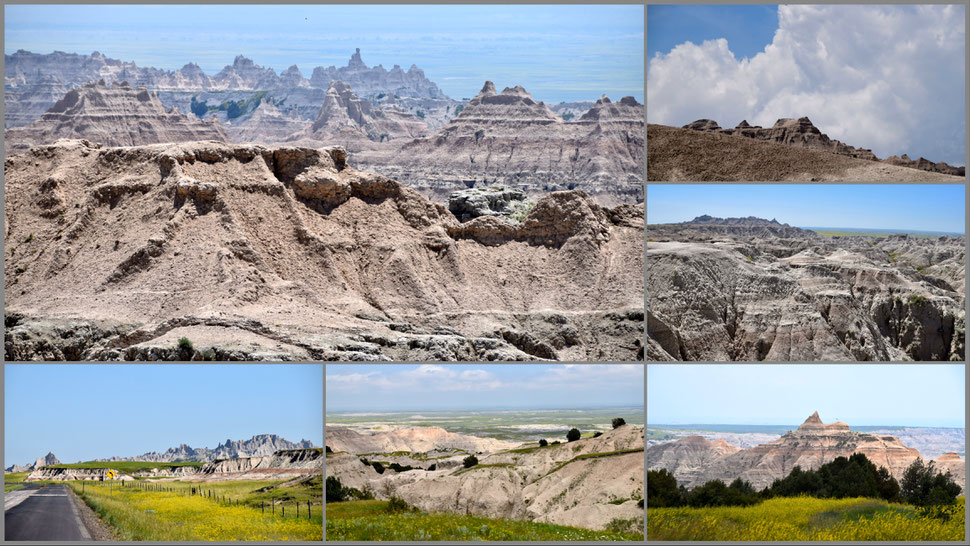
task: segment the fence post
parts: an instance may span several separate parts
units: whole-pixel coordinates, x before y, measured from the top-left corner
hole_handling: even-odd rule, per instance
[[[284,519],[285,519],[285,504],[281,504],[281,514]]]
[[[307,502],[308,508],[307,506],[308,520],[311,519],[311,504],[309,500]]]
[[[264,507],[264,503],[265,502],[261,501],[261,513],[264,514],[265,512]]]

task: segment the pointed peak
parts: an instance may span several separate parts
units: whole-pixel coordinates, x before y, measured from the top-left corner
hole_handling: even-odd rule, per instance
[[[819,415],[817,411],[815,411],[812,415],[808,417],[804,423],[822,423],[822,422]]]
[[[492,95],[497,94],[496,88],[493,82],[489,81],[486,81],[483,87],[479,93],[479,95]]]
[[[609,104],[612,102],[606,94],[602,94],[601,96],[596,102],[597,105]]]
[[[254,61],[242,55],[237,55],[234,60],[233,65],[235,67],[250,66],[254,66]]]
[[[361,68],[366,68],[366,66],[363,62],[360,53],[360,48],[356,48],[354,54],[352,55],[348,64],[348,67]]]

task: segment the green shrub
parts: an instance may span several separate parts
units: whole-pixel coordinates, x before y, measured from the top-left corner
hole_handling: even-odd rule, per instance
[[[543,439],[540,439],[538,443],[539,447],[546,447],[548,444],[547,440]]]
[[[603,433],[601,432],[596,432],[595,434],[594,432],[593,438],[596,438],[602,436]]]
[[[945,474],[937,471],[932,460],[925,464],[922,459],[918,457],[906,470],[901,481],[900,494],[906,502],[920,508],[932,506],[949,505],[955,502],[962,489],[960,485],[956,484],[948,470]]]
[[[379,473],[379,474],[383,474],[385,470],[384,466],[379,462],[376,461],[372,463],[373,469]]]
[[[409,505],[402,499],[393,495],[389,500],[387,507],[387,512],[390,513],[408,512],[413,511],[413,508]]]
[[[478,464],[478,459],[474,455],[470,455],[463,460],[463,464],[464,468],[470,468]]]
[[[193,345],[191,341],[186,337],[181,337],[178,341],[178,348],[183,351],[193,351]]]
[[[622,417],[612,418],[612,428],[615,429],[626,424],[625,420]]]
[[[339,479],[334,476],[331,476],[326,478],[326,502],[341,502],[346,500],[346,492]]]
[[[566,437],[567,441],[572,442],[580,439],[582,433],[576,428],[572,428],[567,432]]]

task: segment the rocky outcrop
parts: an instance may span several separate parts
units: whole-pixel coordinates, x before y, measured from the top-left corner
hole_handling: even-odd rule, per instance
[[[326,445],[335,451],[344,451],[357,454],[403,451],[416,452],[426,452],[437,449],[460,450],[471,452],[489,452],[516,447],[517,443],[448,432],[443,427],[428,427],[404,428],[371,434],[363,434],[352,429],[343,427],[328,427],[326,433]]]
[[[822,237],[810,231],[763,220],[699,218],[691,222],[653,226],[648,230],[648,358],[652,360],[842,361],[963,360],[965,352],[963,238],[920,239],[918,244],[901,237]]]
[[[277,101],[283,114],[305,120],[314,119],[325,96],[325,91],[333,80],[343,81],[367,98],[398,95],[397,101],[404,110],[411,113],[422,112],[427,122],[437,127],[452,116],[459,102],[448,98],[415,65],[406,71],[396,66],[389,71],[380,66],[369,68],[364,65],[358,49],[346,67],[316,67],[308,80],[295,65],[278,74],[273,70],[258,65],[241,55],[215,75],[208,75],[194,62],[174,71],[162,70],[109,58],[98,52],[87,55],[59,52],[39,54],[21,50],[5,57],[5,128],[27,125],[39,117],[73,87],[102,79],[109,83],[129,82],[133,87],[144,87],[158,94],[164,104],[188,113],[193,100],[218,105],[227,101],[246,101],[263,92]],[[259,135],[256,141],[267,142],[271,134]],[[225,123],[225,113],[219,118]]]
[[[505,89],[499,94],[492,82],[486,82],[480,93],[470,100],[461,113],[433,135],[403,143],[399,148],[358,154],[356,160],[368,167],[389,174],[431,197],[442,199],[455,190],[497,184],[520,188],[531,194],[566,189],[581,189],[606,204],[642,202],[643,136],[643,107],[629,96],[613,104],[606,97],[602,98],[576,123],[565,123],[542,102],[537,102],[520,86]]]
[[[651,446],[647,450],[647,470],[653,470],[666,469],[677,478],[679,484],[693,483],[716,461],[741,449],[732,445],[723,440],[710,441],[700,436],[689,436],[680,440]]]
[[[222,459],[270,456],[281,450],[312,449],[312,443],[306,439],[295,443],[274,434],[254,435],[251,439],[235,441],[228,439],[213,449],[205,448],[193,448],[185,444],[170,448],[162,453],[150,452],[135,456],[127,457],[116,457],[108,459],[97,459],[102,461],[184,462],[182,461],[207,462]]]
[[[484,188],[476,188],[454,192],[448,198],[448,209],[462,222],[482,216],[490,215],[513,221],[518,221],[512,218],[518,213],[524,216],[535,203],[529,200],[524,191],[498,186],[493,186]]]
[[[854,158],[875,161],[881,161],[870,149],[857,148],[830,138],[815,127],[808,117],[797,118],[781,118],[770,128],[749,125],[745,119],[735,129],[723,129],[715,121],[707,119],[697,120],[682,127],[686,129],[716,133],[778,143],[803,148],[821,150]],[[882,161],[894,165],[908,167],[955,176],[965,176],[965,167],[953,167],[944,162],[934,163],[923,158],[913,161],[904,154],[902,157],[892,156]]]
[[[487,216],[461,223],[447,208],[384,176],[356,171],[342,148],[267,147],[206,142],[119,148],[100,148],[76,139],[34,149],[6,160],[6,308],[5,351],[9,361],[75,356],[79,359],[210,359],[214,358],[322,360],[635,360],[642,355],[643,309],[643,205],[604,208],[580,191],[555,192],[541,199],[518,226]],[[181,336],[193,340],[193,351],[178,349]]]
[[[967,174],[964,166],[958,167],[952,166],[944,162],[935,163],[921,157],[916,160],[912,160],[904,153],[901,158],[894,155],[889,157],[884,160],[886,163],[933,172],[963,177]]]
[[[233,142],[256,142],[269,144],[281,142],[291,135],[305,131],[312,123],[297,116],[284,114],[273,104],[272,100],[263,99],[252,113],[233,121],[226,127],[226,131]]]
[[[790,431],[777,440],[748,449],[727,448],[717,449],[712,443],[697,437],[690,437],[666,444],[649,447],[647,455],[650,469],[665,468],[673,474],[679,483],[692,488],[716,479],[728,483],[737,478],[747,481],[758,490],[767,487],[775,480],[787,476],[796,465],[804,470],[815,469],[839,457],[848,457],[855,453],[862,453],[877,466],[886,468],[897,480],[901,480],[905,471],[920,455],[918,451],[904,445],[894,436],[853,432],[845,422],[823,423],[816,412],[794,431]],[[943,456],[937,464],[950,469],[964,466],[959,457]],[[957,481],[965,488],[965,477],[961,472]]]
[[[77,480],[92,481],[127,481],[136,479],[130,475],[114,469],[106,468],[48,468],[44,467],[33,471],[24,479],[25,482],[42,481],[73,481]],[[113,477],[107,473],[113,472]]]
[[[376,106],[370,102],[358,98],[351,87],[340,81],[332,81],[330,85],[319,113],[313,124],[302,132],[292,136],[289,140],[303,143],[338,144],[346,147],[352,152],[360,149],[361,145],[369,141],[379,143],[401,138],[412,138],[424,135],[429,131],[428,126],[423,121],[394,105]]]
[[[143,88],[137,90],[126,83],[109,86],[102,80],[70,91],[38,120],[26,126],[8,130],[4,134],[7,154],[22,152],[35,145],[50,144],[60,139],[84,139],[106,146],[124,146],[204,140],[227,142],[229,137],[218,123],[184,115],[174,109],[166,110],[157,96]]]
[[[204,481],[238,479],[277,479],[298,477],[322,473],[324,463],[323,450],[319,448],[302,448],[277,451],[270,455],[257,457],[244,457],[216,460],[203,465],[196,473],[189,476],[189,481]]]
[[[30,464],[24,465],[20,465],[14,464],[6,468],[4,472],[28,472],[41,469],[47,466],[62,464],[51,451],[47,455],[40,457]]]
[[[513,451],[501,447],[478,454],[479,464],[470,468],[442,465],[428,471],[427,462],[418,470],[378,473],[360,463],[359,457],[350,453],[334,453],[327,457],[326,474],[354,487],[371,491],[379,500],[396,496],[425,511],[484,515],[490,517],[536,521],[598,529],[603,529],[615,519],[635,520],[643,515],[637,501],[643,498],[643,427],[624,425],[593,438],[540,448],[533,443]],[[390,460],[391,453],[376,453],[370,460]],[[443,448],[440,444],[432,442],[415,447]],[[328,427],[327,445],[333,447]],[[445,439],[449,433],[441,430],[440,437]]]

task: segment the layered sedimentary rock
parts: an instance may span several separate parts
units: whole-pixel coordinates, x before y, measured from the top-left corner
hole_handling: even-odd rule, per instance
[[[460,103],[447,97],[414,65],[407,72],[396,66],[389,71],[380,66],[369,68],[362,62],[358,48],[346,67],[316,67],[308,80],[294,64],[278,75],[273,69],[259,66],[245,56],[238,56],[217,74],[207,75],[196,63],[189,63],[175,71],[162,70],[109,58],[97,51],[88,56],[61,52],[38,54],[20,50],[11,55],[5,55],[5,128],[27,125],[38,118],[73,87],[102,79],[109,83],[129,82],[133,87],[144,87],[159,94],[162,102],[188,113],[192,99],[216,105],[228,100],[248,100],[258,92],[265,92],[277,102],[284,114],[310,120],[316,117],[330,82],[341,79],[364,96],[396,95],[403,108],[409,112],[422,111],[430,124],[439,126],[454,113],[454,107]]]
[[[193,448],[185,444],[170,448],[164,452],[149,452],[139,455],[127,457],[116,457],[108,459],[98,459],[104,461],[135,461],[158,462],[179,462],[183,461],[208,462],[220,459],[247,457],[269,456],[278,451],[283,450],[303,449],[314,448],[309,440],[301,440],[295,443],[274,434],[254,435],[251,439],[235,441],[228,439],[213,449],[207,448]]]
[[[792,146],[825,151],[854,158],[875,161],[881,161],[870,149],[857,148],[828,137],[815,126],[807,116],[798,119],[784,118],[780,119],[770,128],[749,125],[745,119],[733,129],[721,128],[716,121],[705,119],[697,120],[682,127],[686,129],[709,132],[779,143]],[[904,154],[902,157],[892,156],[884,161],[890,164],[956,176],[965,176],[965,167],[952,167],[944,162],[935,163],[923,158],[913,161]]]
[[[245,142],[274,143],[281,142],[292,135],[303,132],[310,126],[311,122],[295,116],[285,114],[276,107],[271,100],[263,99],[254,112],[231,122],[226,128],[227,133],[233,142]]]
[[[105,468],[42,468],[32,471],[29,475],[24,478],[24,482],[43,481],[73,481],[77,480],[94,481],[104,481],[108,480],[125,481],[134,480],[135,478],[128,474],[114,471],[113,477],[109,473],[113,469]]]
[[[429,131],[428,126],[418,118],[393,105],[376,106],[370,102],[358,98],[351,87],[341,81],[332,81],[330,85],[319,113],[313,124],[302,132],[292,136],[289,140],[305,144],[314,143],[329,145],[340,144],[352,152],[362,148],[373,147],[373,143],[379,143],[401,138],[412,138],[424,135]]]
[[[855,453],[862,453],[877,466],[886,468],[897,480],[901,480],[905,471],[921,455],[918,451],[903,444],[896,438],[889,435],[853,432],[846,423],[838,422],[824,424],[815,411],[798,429],[789,432],[774,441],[745,450],[732,449],[695,437],[690,437],[666,444],[650,447],[647,454],[649,470],[664,468],[673,474],[680,484],[692,488],[716,479],[728,483],[739,477],[758,489],[770,486],[773,481],[787,476],[796,465],[804,470],[815,469],[839,457],[848,457]],[[954,455],[944,455],[934,465],[952,471],[958,484],[965,488],[965,474],[962,470],[964,462]]]
[[[6,159],[5,241],[6,359],[160,359],[523,360],[527,359],[636,360],[643,357],[643,205],[604,208],[580,191],[555,192],[540,199],[518,226],[487,216],[462,223],[443,206],[384,176],[360,172],[347,165],[347,152],[339,148],[266,147],[200,143],[103,149],[82,141],[64,141]],[[177,347],[182,336],[194,342],[192,351]]]
[[[397,429],[391,431],[363,434],[350,428],[338,427],[327,427],[326,445],[335,451],[344,451],[357,454],[366,453],[406,451],[415,452],[427,452],[435,449],[462,450],[472,452],[494,451],[516,447],[516,443],[449,432],[440,427],[423,426]]]
[[[499,94],[492,82],[486,82],[481,92],[468,103],[459,115],[434,134],[404,143],[399,148],[357,154],[357,160],[368,167],[388,174],[432,197],[443,198],[454,190],[492,184],[517,187],[529,193],[539,193],[562,189],[580,189],[607,203],[634,202],[642,200],[643,138],[643,107],[629,96],[614,104],[604,96],[576,123],[566,123],[543,103],[535,101],[522,87],[506,88]]]
[[[70,90],[39,119],[28,125],[4,131],[7,154],[22,152],[33,146],[52,143],[60,139],[84,139],[106,146],[127,146],[159,143],[210,140],[228,142],[228,137],[218,122],[201,120],[193,116],[182,115],[176,108],[166,109],[156,95],[143,88],[137,90],[126,83],[109,86],[103,80]]]
[[[51,451],[47,455],[40,457],[30,464],[22,465],[14,464],[4,470],[7,472],[27,472],[35,470],[38,470],[47,466],[56,465],[61,463]]]
[[[964,237],[921,238],[917,242],[908,236],[872,237],[821,237],[811,231],[759,219],[722,219],[702,217],[686,223],[650,226],[648,233],[648,358],[652,360],[842,361],[927,360],[963,360],[965,352],[964,267]]]
[[[448,512],[544,522],[598,529],[603,529],[615,519],[631,520],[631,528],[643,512],[637,501],[643,497],[643,427],[623,425],[600,436],[541,448],[532,443],[517,452],[503,448],[476,454],[480,464],[465,470],[460,464],[439,464],[450,459],[460,460],[468,454],[438,455],[444,447],[431,444],[435,460],[415,458],[415,453],[408,454],[406,459],[418,465],[419,469],[403,472],[385,471],[382,475],[362,464],[358,453],[348,452],[329,454],[326,458],[326,473],[355,488],[370,490],[379,500],[396,496],[425,511]],[[392,453],[377,453],[369,458],[397,462],[397,455]],[[328,429],[326,443],[331,446],[331,429]]]

